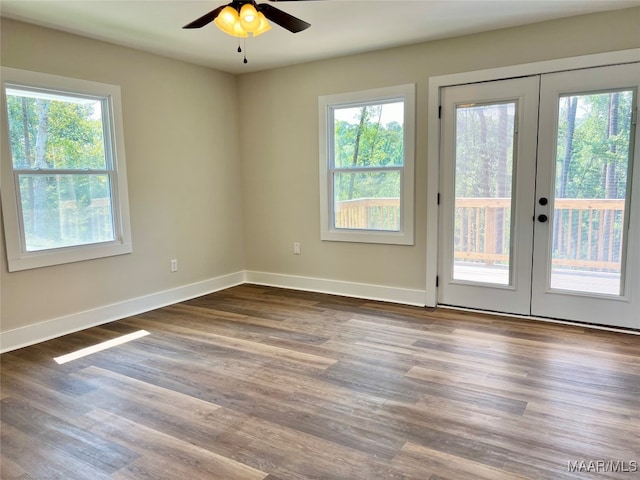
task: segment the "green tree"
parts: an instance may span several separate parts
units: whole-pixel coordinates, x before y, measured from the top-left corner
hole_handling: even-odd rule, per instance
[[[355,109],[352,120],[336,120],[334,135],[336,168],[357,168],[366,167],[377,168],[391,166],[401,166],[404,161],[404,136],[402,124],[394,120],[386,124],[382,123],[384,105],[366,105]],[[374,171],[368,173],[364,172],[342,173],[336,176],[336,200],[341,201],[361,198],[390,197],[398,197],[400,189],[399,176],[394,172]]]
[[[78,170],[106,168],[102,123],[98,102],[52,100],[28,94],[7,94],[7,104],[9,115],[9,130],[12,161],[14,168],[21,171],[19,178],[19,188],[25,234],[30,245],[40,248],[58,245],[63,236],[75,235],[76,243],[85,243],[86,239],[95,236],[92,231],[90,206],[94,198],[109,196],[107,175],[77,175]],[[73,228],[61,215],[64,202],[68,205],[76,205],[77,213],[73,219]],[[64,170],[75,171],[74,175],[65,175]],[[48,175],[47,170],[56,170]]]

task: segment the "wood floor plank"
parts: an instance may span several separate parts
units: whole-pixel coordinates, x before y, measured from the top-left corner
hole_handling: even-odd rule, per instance
[[[585,480],[627,480],[640,477],[639,473],[569,471],[568,461],[640,461],[640,336],[452,310],[420,308],[255,285],[243,285],[0,355],[0,477],[11,479],[105,479],[390,480]],[[52,358],[142,329],[149,335],[59,366]]]
[[[23,401],[12,398],[7,398],[1,402],[2,422],[15,428],[30,436],[37,436],[40,441],[60,450],[66,454],[82,460],[107,473],[112,473],[138,456],[134,453],[118,444],[107,441],[101,437],[92,435],[74,425],[73,419],[64,420],[36,408]]]
[[[500,468],[490,466],[457,456],[411,443],[407,443],[396,457],[393,462],[405,471],[415,471],[417,475],[426,470],[446,478],[473,478],[477,480],[526,480],[526,477],[506,472]]]
[[[16,478],[22,478],[72,480],[85,480],[89,478],[99,480],[105,480],[111,478],[108,473],[88,463],[64,450],[64,445],[62,450],[46,441],[42,441],[39,436],[30,434],[3,422],[0,426],[0,437],[2,464],[7,460],[14,463],[26,473]]]
[[[335,479],[366,480],[375,478],[411,480],[415,477],[404,476],[402,472],[392,467],[387,460],[375,455],[368,454],[350,446],[335,443],[332,438],[327,438],[304,432],[253,416],[246,416],[242,421],[237,423],[233,431],[229,433],[234,443],[243,445],[239,452],[234,454],[234,458],[272,473],[283,480],[306,479]]]
[[[7,456],[4,456],[0,465],[0,478],[7,480],[12,480],[32,478],[28,473],[13,460]]]
[[[268,474],[246,465],[184,441],[180,439],[149,428],[145,426],[125,419],[116,415],[96,409],[85,417],[94,423],[87,430],[123,444],[139,453],[140,457],[123,469],[113,478],[205,478],[213,480],[263,480]]]
[[[191,328],[187,328],[176,325],[164,327],[176,335],[184,336],[188,339],[196,341],[202,349],[206,349],[209,353],[212,346],[218,347],[245,354],[251,354],[271,359],[272,358],[294,362],[315,368],[323,369],[335,363],[334,359],[320,356],[303,352],[295,351],[266,344],[259,342],[265,336],[261,334],[251,340],[243,338],[238,333],[238,329],[234,330],[236,335],[235,337],[202,331],[198,331]],[[141,320],[139,324],[147,327],[150,325],[145,320]],[[220,327],[225,330],[225,324]]]

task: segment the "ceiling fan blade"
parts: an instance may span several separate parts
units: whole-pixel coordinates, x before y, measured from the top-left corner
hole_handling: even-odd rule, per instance
[[[291,15],[277,8],[265,3],[257,4],[257,10],[263,13],[266,18],[293,33],[297,33],[310,27],[310,24]]]
[[[224,5],[215,9],[199,18],[188,24],[183,27],[185,29],[191,29],[200,28],[208,24],[214,20],[226,5]]]

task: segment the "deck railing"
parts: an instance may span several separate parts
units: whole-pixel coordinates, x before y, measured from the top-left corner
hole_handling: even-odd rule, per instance
[[[625,199],[566,199],[555,199],[554,225],[555,237],[553,265],[599,271],[619,272],[622,253],[622,230]],[[454,255],[456,260],[482,262],[490,265],[508,262],[510,244],[511,200],[507,198],[457,198],[455,216],[455,238]],[[335,221],[338,228],[390,230],[400,230],[400,202],[398,198],[365,198],[336,203]]]
[[[358,199],[336,202],[335,207],[335,224],[337,228],[354,229],[387,230],[385,231],[399,231],[400,227],[400,198],[362,198]]]
[[[599,271],[620,272],[622,249],[622,229],[625,204],[625,199],[583,199],[563,198],[555,200],[554,225],[553,265],[571,269],[575,268]],[[508,262],[510,239],[509,229],[511,212],[509,198],[457,198],[455,217],[455,242],[454,255],[456,260],[481,261],[488,264],[503,263]]]

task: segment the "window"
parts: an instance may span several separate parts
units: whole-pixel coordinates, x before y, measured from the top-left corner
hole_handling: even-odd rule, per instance
[[[2,199],[9,272],[127,253],[131,252],[126,175],[124,156],[119,87],[115,86],[2,67],[3,107],[4,124],[2,158],[2,171],[9,173],[2,176]]]
[[[414,244],[413,219],[415,115],[415,85],[411,84],[352,93],[323,96],[319,97],[320,125],[320,184],[321,206],[321,240],[410,245]]]

